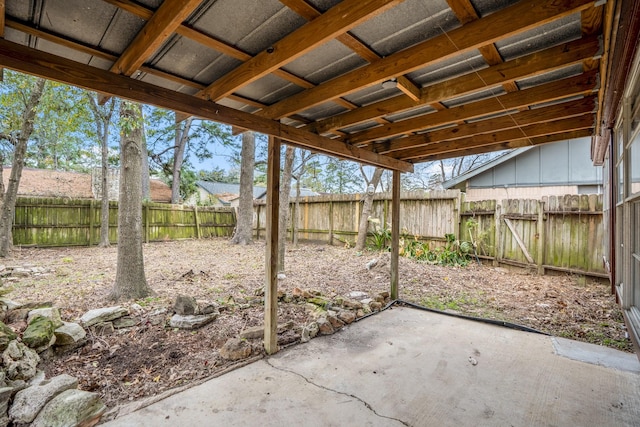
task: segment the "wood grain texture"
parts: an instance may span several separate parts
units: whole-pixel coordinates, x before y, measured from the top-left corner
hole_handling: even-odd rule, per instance
[[[585,9],[593,4],[593,0],[567,0],[563,1],[551,0],[524,0],[483,18],[386,57],[365,67],[347,73],[330,81],[292,96],[274,104],[259,113],[263,117],[278,119],[288,115],[353,92],[399,75],[405,74],[435,62],[447,59],[455,55],[522,32],[535,27]]]

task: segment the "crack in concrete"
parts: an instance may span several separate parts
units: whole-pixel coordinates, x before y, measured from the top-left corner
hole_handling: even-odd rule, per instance
[[[277,370],[293,374],[301,378],[310,384],[321,389],[332,392],[338,394],[350,397],[360,402],[369,410],[378,417],[396,421],[407,427],[412,427],[410,424],[400,419],[380,414],[367,402],[361,398],[353,394],[348,393],[329,388],[317,383],[313,382],[303,375],[299,373],[289,369],[278,367],[270,363],[270,359],[265,359],[265,361],[268,365]]]

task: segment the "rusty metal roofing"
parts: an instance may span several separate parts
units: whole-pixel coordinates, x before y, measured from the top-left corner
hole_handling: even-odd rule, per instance
[[[593,134],[596,129],[599,84],[606,58],[602,58],[612,0],[607,3],[581,0],[166,0],[5,0],[4,41],[0,40],[0,65],[120,96],[280,137],[292,144],[393,169],[411,170],[411,163],[471,153],[526,146]],[[512,119],[493,124],[492,119],[505,115]],[[538,117],[532,111],[539,106],[548,107]],[[147,84],[168,90],[160,93]],[[570,100],[572,108],[562,108]]]

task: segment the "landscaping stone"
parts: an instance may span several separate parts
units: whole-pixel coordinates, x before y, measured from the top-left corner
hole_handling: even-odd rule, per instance
[[[211,314],[216,313],[220,311],[220,307],[217,303],[213,303],[208,301],[197,301],[199,312],[201,314]]]
[[[26,320],[31,309],[27,308],[17,308],[19,309],[9,310],[6,315],[5,322],[7,324],[11,324]]]
[[[169,325],[174,328],[187,329],[196,329],[201,327],[211,322],[217,318],[218,312],[204,315],[182,315],[176,314],[172,316],[170,320]]]
[[[264,326],[257,326],[255,327],[247,328],[240,333],[239,336],[242,339],[254,339],[263,338],[264,336]]]
[[[51,319],[53,323],[55,328],[59,327],[63,325],[60,314],[59,309],[55,307],[50,307],[48,308],[40,308],[32,310],[28,313],[27,322],[29,325],[33,319],[38,316],[45,317]]]
[[[41,383],[40,385],[29,387],[20,391],[16,394],[9,412],[9,417],[16,424],[24,424],[31,423],[46,404],[56,396],[67,390],[76,389],[78,385],[77,379],[67,374],[63,374]]]
[[[337,316],[338,318],[346,324],[349,324],[355,321],[356,317],[356,314],[352,311],[348,310],[344,310],[340,312],[339,312]]]
[[[102,322],[96,324],[92,326],[92,329],[95,334],[99,336],[107,336],[111,335],[116,331],[112,322]]]
[[[70,322],[63,322],[63,325],[59,327],[54,331],[56,338],[56,345],[59,346],[73,345],[78,343],[82,341],[86,336],[86,331],[79,324]]]
[[[220,352],[221,357],[227,360],[233,360],[231,361],[240,360],[246,358],[250,356],[252,351],[251,346],[247,341],[237,338],[231,338],[221,347]]]
[[[319,329],[319,333],[322,335],[329,335],[334,333],[335,332],[334,328],[327,318],[320,318],[316,321]]]
[[[349,309],[356,309],[354,310],[360,309],[364,306],[363,305],[360,301],[353,299],[344,299],[342,303],[342,307]]]
[[[37,372],[36,368],[40,358],[36,352],[25,345],[15,340],[10,342],[6,349],[2,354],[2,361],[4,365],[4,371],[8,380],[29,380],[35,376]]]
[[[378,294],[374,298],[375,301],[378,302],[384,305],[385,299],[386,298]]]
[[[194,315],[198,314],[198,305],[195,298],[189,296],[183,295],[178,295],[174,303],[173,308],[174,312],[179,315],[183,316]]]
[[[312,322],[302,328],[301,337],[301,342],[307,342],[311,339],[317,336],[317,335],[319,331],[319,327],[317,322]]]
[[[9,405],[11,398],[15,392],[15,389],[12,387],[0,387],[0,427],[5,427],[9,425],[10,421],[8,414]]]
[[[128,309],[120,306],[115,306],[113,307],[107,307],[96,309],[91,310],[82,315],[80,322],[86,327],[88,327],[99,323],[111,321],[129,314]]]
[[[306,300],[309,302],[324,309],[325,309],[331,306],[331,301],[323,297],[313,297]]]
[[[338,318],[336,314],[327,314],[327,319],[331,324],[335,330],[339,329],[343,327],[345,323],[341,320]]]
[[[12,340],[15,340],[17,336],[16,334],[12,329],[2,322],[0,322],[0,351],[4,351]]]
[[[89,427],[93,426],[99,422],[100,418],[106,409],[98,394],[76,389],[71,389],[63,392],[51,400],[40,412],[34,421],[30,426],[35,427],[66,426],[71,427]]]
[[[0,298],[0,303],[5,306],[8,310],[13,310],[18,309],[22,307],[22,304],[19,303],[5,298]]]
[[[112,321],[113,327],[116,329],[130,328],[138,324],[137,320],[129,316],[125,316],[120,318],[119,318]]]
[[[375,301],[371,301],[369,304],[370,309],[375,312],[379,311],[382,309],[383,305],[382,303]]]
[[[165,322],[166,320],[168,310],[165,308],[160,308],[152,311],[148,313],[146,317],[146,321],[152,325],[157,325]]]
[[[358,300],[361,300],[365,298],[368,298],[368,294],[366,292],[360,291],[353,291],[346,295],[350,298]]]
[[[22,340],[28,347],[32,348],[37,352],[41,352],[45,350],[55,343],[56,338],[54,332],[56,328],[54,323],[49,317],[35,316],[28,325],[22,336]]]

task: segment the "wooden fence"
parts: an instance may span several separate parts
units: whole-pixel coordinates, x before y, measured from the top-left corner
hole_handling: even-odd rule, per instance
[[[298,239],[303,240],[330,243],[354,243],[357,234],[359,219],[362,206],[362,195],[356,194],[307,197],[301,198],[298,213],[294,200],[290,204],[290,210],[288,230],[292,231],[292,218],[297,218]],[[401,227],[420,240],[436,246],[445,240],[444,236],[448,233],[457,233],[460,204],[460,193],[456,189],[439,192],[417,192],[403,193],[400,207]],[[388,194],[375,194],[371,216],[379,221],[381,227],[390,227],[391,219],[391,200]],[[254,215],[254,232],[258,238],[265,236],[266,210],[264,202],[255,206]]]
[[[54,246],[84,246],[97,244],[100,238],[101,216],[101,206],[99,201],[85,200],[38,198],[17,198],[13,232],[13,241],[15,245],[24,246],[36,245],[41,247]],[[191,238],[200,238],[231,235],[236,223],[234,208],[190,207],[156,203],[144,203],[142,217],[145,242]],[[109,233],[111,242],[117,242],[117,216],[118,206],[117,202],[110,202]]]
[[[406,238],[414,238],[429,243],[432,248],[443,244],[446,234],[453,234],[460,240],[471,241],[477,245],[479,257],[492,260],[497,264],[507,264],[534,268],[541,273],[548,269],[608,278],[602,262],[604,251],[604,234],[602,210],[602,197],[597,195],[571,195],[532,200],[509,199],[498,201],[464,202],[464,195],[455,189],[441,192],[419,192],[402,194],[400,206],[400,227]],[[296,218],[299,240],[319,241],[334,244],[339,242],[353,244],[357,235],[358,221],[362,206],[361,195],[334,195],[300,198],[298,209],[293,201],[290,206],[290,218]],[[386,194],[375,194],[371,217],[379,220],[381,225],[391,223],[390,195]],[[257,237],[264,237],[266,218],[265,204],[257,204],[254,213],[254,229]],[[292,220],[287,229],[292,230]]]

